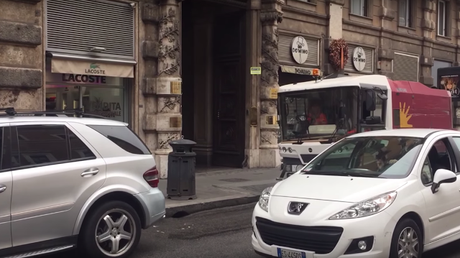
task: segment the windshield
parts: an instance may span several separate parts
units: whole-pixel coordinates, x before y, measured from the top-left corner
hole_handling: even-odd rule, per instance
[[[280,123],[282,134],[282,140],[290,140],[305,139],[314,137],[329,136],[336,134],[341,135],[345,135],[349,131],[356,128],[357,120],[357,108],[358,87],[341,87],[325,89],[309,90],[295,92],[280,93]]]
[[[311,174],[349,176],[355,176],[379,178],[402,178],[408,175],[423,144],[423,138],[402,137],[390,136],[380,137],[363,137],[351,138],[340,141],[315,159],[303,169],[302,173]]]

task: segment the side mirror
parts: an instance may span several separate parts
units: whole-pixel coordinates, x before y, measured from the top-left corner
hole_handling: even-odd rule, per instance
[[[453,172],[449,170],[445,169],[437,169],[434,175],[433,183],[431,187],[431,189],[432,193],[436,193],[438,190],[441,184],[447,183],[451,183],[456,182],[457,178],[457,175]]]

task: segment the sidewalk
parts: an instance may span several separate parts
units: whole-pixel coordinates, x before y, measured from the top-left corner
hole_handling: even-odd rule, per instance
[[[189,214],[205,210],[251,203],[257,201],[262,191],[267,187],[272,186],[277,182],[276,179],[280,173],[280,167],[275,168],[238,169],[227,169],[219,171],[196,173],[196,192],[197,198],[192,200],[176,200],[168,199],[166,191],[167,185],[167,179],[160,180],[159,188],[164,194],[166,198],[166,216],[170,217],[176,214]]]

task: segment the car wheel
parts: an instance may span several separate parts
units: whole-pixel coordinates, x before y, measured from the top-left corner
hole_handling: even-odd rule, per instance
[[[124,258],[129,256],[134,250],[138,244],[141,234],[140,220],[138,215],[132,207],[126,203],[118,201],[110,201],[95,208],[88,216],[82,228],[82,232],[80,236],[81,251],[86,253],[89,257],[96,258]]]
[[[421,258],[423,251],[423,238],[419,227],[416,222],[411,219],[404,219],[398,223],[393,234],[392,239],[390,254],[390,258]]]

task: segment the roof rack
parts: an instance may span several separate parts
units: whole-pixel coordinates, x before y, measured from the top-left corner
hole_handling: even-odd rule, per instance
[[[5,108],[0,108],[0,112],[4,110],[5,114],[0,114],[0,117],[5,116],[11,117],[18,116],[58,116],[77,117],[98,118],[106,119],[108,118],[103,116],[92,114],[84,113],[82,109],[81,108],[68,110],[64,110],[44,111],[25,111],[23,112],[19,111],[19,112],[14,109],[14,107],[9,107]]]

